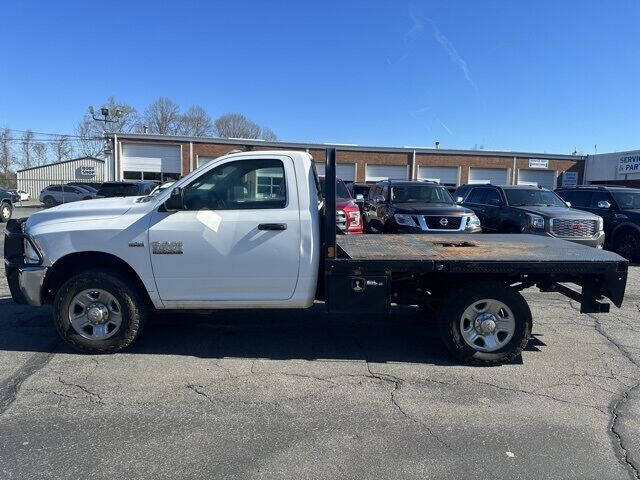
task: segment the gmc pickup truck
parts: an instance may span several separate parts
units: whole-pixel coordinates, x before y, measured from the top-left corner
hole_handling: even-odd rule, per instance
[[[73,202],[33,214],[27,219],[13,219],[7,226],[4,255],[6,272],[13,300],[32,305],[53,304],[53,321],[63,341],[83,352],[117,352],[133,344],[153,310],[282,309],[311,307],[316,299],[323,301],[330,312],[386,312],[396,304],[422,307],[452,354],[462,361],[489,365],[513,360],[526,345],[532,330],[532,314],[520,291],[536,285],[540,290],[559,292],[579,302],[582,313],[609,311],[604,296],[620,307],[623,300],[628,263],[619,255],[552,238],[530,235],[435,234],[431,235],[336,235],[335,148],[326,153],[324,202],[319,195],[318,177],[310,154],[296,151],[255,151],[226,155],[195,170],[158,195]]]

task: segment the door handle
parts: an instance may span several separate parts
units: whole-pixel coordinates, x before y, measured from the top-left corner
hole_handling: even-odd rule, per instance
[[[287,224],[281,223],[266,223],[262,224],[258,224],[258,230],[286,230],[287,228]]]

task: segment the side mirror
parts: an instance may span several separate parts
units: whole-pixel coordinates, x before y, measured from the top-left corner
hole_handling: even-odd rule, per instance
[[[383,195],[379,194],[375,194],[377,195],[374,195],[372,200],[376,203],[381,204],[385,203],[385,199]]]
[[[597,205],[599,209],[609,209],[611,208],[611,204],[607,201],[599,201]]]
[[[503,205],[502,201],[494,198],[495,199],[489,199],[487,203],[489,205],[499,207]]]
[[[568,208],[571,208],[571,203],[567,201],[565,203]]]
[[[464,202],[464,198],[461,196],[457,196],[455,200],[455,203],[459,205],[463,203]]]
[[[167,211],[175,211],[184,209],[184,193],[183,188],[177,187],[172,189],[171,196],[164,202],[164,206]]]

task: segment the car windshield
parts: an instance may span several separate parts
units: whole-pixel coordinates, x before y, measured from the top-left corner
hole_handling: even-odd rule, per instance
[[[98,193],[100,195],[108,197],[127,196],[135,196],[139,194],[139,189],[137,184],[117,183],[112,184],[103,184]]]
[[[450,204],[454,203],[453,199],[447,189],[441,186],[427,185],[420,185],[397,185],[391,187],[391,195],[390,199],[391,203],[445,203]]]
[[[350,193],[348,189],[344,183],[341,179],[336,179],[336,197],[339,198],[349,199],[352,198]],[[324,194],[325,190],[324,186],[325,182],[324,176],[319,178],[320,190],[321,194],[324,199]]]
[[[623,210],[640,209],[640,191],[623,192],[621,191],[615,191],[611,192],[619,208]]]
[[[509,206],[549,206],[566,207],[566,204],[554,193],[546,190],[534,189],[504,189]]]

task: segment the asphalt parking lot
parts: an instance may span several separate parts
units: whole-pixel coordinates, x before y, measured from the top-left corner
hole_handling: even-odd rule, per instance
[[[98,356],[76,354],[58,341],[47,307],[35,309],[12,303],[3,274],[0,278],[0,478],[390,478],[558,478],[611,479],[638,478],[640,460],[640,267],[631,267],[624,308],[600,315],[579,315],[576,303],[555,294],[524,291],[534,314],[534,336],[519,362],[494,368],[467,367],[453,363],[440,344],[433,326],[416,309],[395,310],[390,316],[354,317],[328,316],[319,305],[308,311],[228,311],[213,315],[155,315],[139,342],[122,354]]]

